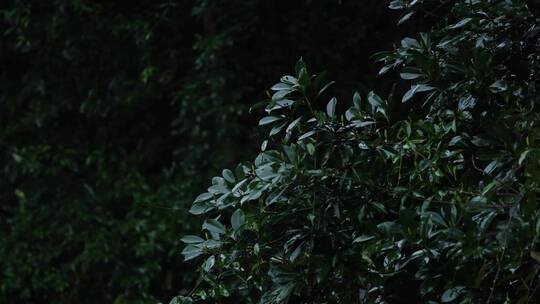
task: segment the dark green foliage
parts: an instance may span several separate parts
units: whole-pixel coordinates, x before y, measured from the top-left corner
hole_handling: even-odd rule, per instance
[[[194,278],[187,273],[177,275],[189,268],[177,265],[178,233],[191,229],[189,218],[181,211],[199,183],[172,154],[179,139],[171,135],[171,107],[168,97],[170,84],[150,77],[151,61],[162,55],[160,49],[154,49],[153,27],[161,25],[171,8],[140,2],[147,12],[143,16],[137,8],[130,9],[118,2],[91,3],[83,1],[17,1],[2,11],[3,40],[1,83],[0,142],[2,146],[0,189],[2,196],[0,227],[0,303],[93,303],[98,302],[135,303],[153,300],[157,297],[165,298],[185,282],[191,283]],[[179,57],[190,55],[193,38],[188,36],[177,42]],[[189,12],[184,12],[177,23],[190,26]],[[189,61],[178,62],[167,60],[173,66],[188,66]]]
[[[197,275],[192,266],[179,262],[179,235],[191,233],[200,225],[187,212],[192,199],[218,167],[251,156],[255,135],[247,108],[263,98],[265,85],[283,73],[301,56],[321,69],[326,68],[342,85],[343,91],[373,84],[374,67],[366,58],[376,50],[389,49],[398,34],[389,20],[394,16],[382,1],[297,1],[294,6],[288,1],[170,1],[164,0],[112,1],[57,0],[51,1],[10,0],[0,2],[0,67],[0,299],[0,303],[129,303],[165,301],[179,292],[186,293],[196,284]],[[238,212],[234,223],[240,223],[243,217]]]
[[[194,201],[191,213],[205,216],[201,234],[183,237],[185,260],[198,262],[202,281],[188,297],[175,298],[174,303],[412,303],[537,303],[540,299],[540,212],[537,196],[540,192],[540,103],[537,84],[540,65],[540,35],[536,35],[539,19],[524,1],[483,0],[441,1],[394,0],[389,7],[403,11],[401,22],[424,16],[439,20],[430,30],[404,39],[394,51],[376,54],[373,58],[384,63],[381,74],[395,70],[400,76],[390,94],[384,98],[373,92],[353,95],[351,103],[328,97],[328,86],[320,76],[311,76],[302,60],[297,63],[294,76],[283,76],[264,105],[267,115],[258,122],[268,133],[255,160],[242,163],[212,179],[212,185]],[[342,112],[340,104],[348,104],[348,109]]]

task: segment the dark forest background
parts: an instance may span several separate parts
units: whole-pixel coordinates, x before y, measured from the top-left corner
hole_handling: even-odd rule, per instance
[[[180,237],[197,229],[201,223],[187,213],[194,198],[221,167],[252,157],[260,144],[255,126],[261,114],[249,115],[249,107],[266,97],[264,91],[282,75],[290,73],[295,63],[301,56],[314,72],[326,71],[330,79],[336,80],[336,92],[368,91],[386,86],[376,77],[379,67],[368,58],[377,51],[389,50],[409,31],[417,31],[423,27],[413,22],[397,27],[399,13],[388,10],[386,1],[374,0],[266,1],[226,0],[156,1],[100,1],[66,0],[45,1],[13,0],[0,3],[0,282],[0,303],[141,303],[170,300],[173,296],[194,287],[197,277],[190,264],[182,262]]]

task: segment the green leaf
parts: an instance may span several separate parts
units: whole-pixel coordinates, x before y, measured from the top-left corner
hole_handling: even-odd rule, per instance
[[[453,25],[449,26],[450,29],[457,29],[463,27],[469,23],[474,19],[471,18],[466,18]]]
[[[357,237],[353,240],[353,244],[358,243],[362,243],[370,240],[375,238],[375,236],[362,235],[358,237]]]
[[[412,80],[424,77],[426,76],[422,73],[422,71],[416,68],[407,67],[403,69],[402,70],[400,74],[401,78],[405,80]]]
[[[209,272],[213,267],[215,264],[215,257],[216,256],[212,255],[203,263],[202,267],[205,272]]]
[[[262,195],[262,190],[258,189],[260,190],[253,190],[251,191],[245,196],[241,199],[241,204],[245,203],[245,202],[259,199]]]
[[[182,252],[182,255],[184,255],[184,261],[188,261],[193,259],[203,254],[203,252],[202,248],[197,245],[193,245],[189,244],[191,245],[186,246]]]
[[[280,304],[288,298],[294,290],[295,284],[291,282],[291,283],[284,284],[282,285],[278,285],[271,290],[265,293],[261,298],[259,304]]]
[[[313,130],[308,132],[307,132],[299,137],[298,140],[299,141],[300,141],[309,137],[316,133],[317,132]]]
[[[275,110],[281,109],[289,107],[295,103],[295,101],[294,100],[286,99],[282,99],[280,100],[274,101],[267,106],[266,108],[266,112],[270,113]]]
[[[311,80],[306,68],[302,68],[298,74],[298,82],[300,86],[304,89],[309,86]]]
[[[485,196],[481,195],[477,196],[476,196],[470,199],[469,203],[472,204],[480,204],[480,205],[488,203],[487,202],[487,198]]]
[[[498,213],[495,211],[490,211],[488,210],[487,212],[483,212],[481,215],[479,222],[478,227],[481,232],[485,232],[493,220],[497,215]]]
[[[526,159],[528,155],[531,151],[532,150],[525,150],[525,151],[521,153],[519,158],[518,160],[518,164],[520,165],[524,164],[523,163]]]
[[[409,12],[404,15],[399,19],[398,24],[399,25],[403,24],[405,22],[411,18],[414,14],[414,11],[410,11],[412,12]]]
[[[279,101],[283,99],[289,94],[293,91],[291,90],[279,90],[281,91],[276,91],[272,96],[271,100],[275,102]]]
[[[203,243],[205,240],[198,236],[194,235],[187,235],[182,238],[181,241],[188,244],[196,244]]]
[[[398,224],[394,222],[386,221],[388,222],[384,222],[377,225],[377,227],[382,233],[386,235],[401,234],[403,231],[401,225]]]
[[[356,91],[353,95],[353,104],[356,109],[360,110],[361,108],[361,99],[362,101],[361,95],[357,92]]]
[[[178,296],[174,298],[168,303],[171,304],[191,304],[193,303],[193,299],[190,297]]]
[[[401,42],[401,46],[404,48],[407,48],[420,49],[420,45],[417,40],[412,38],[406,37],[407,38],[403,38]]]
[[[226,230],[225,226],[215,219],[207,219],[203,224],[202,228],[215,233],[220,234],[224,234]]]
[[[269,116],[262,118],[259,122],[259,124],[260,126],[269,124],[273,122],[278,121],[284,118],[281,117],[273,116]]]
[[[458,105],[458,109],[462,111],[465,110],[473,108],[476,104],[476,99],[470,95],[468,95],[468,96],[460,98]]]
[[[394,64],[389,64],[384,66],[379,70],[378,75],[379,76],[381,76],[385,74],[391,69],[394,67]]]
[[[487,194],[496,187],[499,183],[497,180],[494,180],[492,181],[482,189],[482,195],[486,196],[485,195]]]
[[[487,147],[491,145],[491,142],[488,140],[484,138],[482,138],[478,136],[474,136],[471,141],[472,144],[478,147]]]
[[[291,85],[289,84],[282,83],[278,83],[273,86],[272,86],[271,90],[277,91],[284,90],[289,90],[291,89]]]
[[[298,124],[301,121],[302,117],[303,116],[299,117],[289,124],[286,130],[287,133],[290,133]]]
[[[306,143],[306,148],[308,153],[313,156],[315,153],[315,147],[312,143],[308,143],[307,145]]]
[[[376,94],[372,91],[368,93],[368,102],[371,106],[374,109],[378,107],[382,106],[383,102],[381,98]]]
[[[283,148],[284,151],[287,156],[288,159],[293,163],[296,161],[297,153],[296,145],[284,145]],[[274,176],[275,172],[269,166],[267,171],[273,176]]]
[[[490,175],[502,164],[497,160],[495,160],[491,162],[484,168],[484,173],[488,175]]]
[[[348,109],[345,113],[345,116],[347,121],[350,121],[355,118],[356,115],[355,114],[354,108],[350,108],[352,109]]]
[[[271,137],[277,134],[284,128],[287,123],[285,122],[279,125],[274,126],[269,133],[270,138]]]
[[[194,203],[188,212],[194,215],[198,215],[203,214],[213,209],[213,206],[208,204],[209,203],[201,202],[196,202],[198,203]]]
[[[232,171],[228,169],[224,169],[222,172],[222,175],[227,182],[231,183],[235,183],[236,181],[235,177]]]
[[[240,209],[238,209],[232,214],[231,219],[231,225],[233,229],[235,231],[242,227],[242,226],[245,222],[245,216],[242,210]]]
[[[442,294],[441,298],[441,302],[444,303],[448,303],[453,301],[457,299],[460,295],[464,289],[464,287],[456,287],[448,289]]]
[[[498,80],[491,84],[489,88],[492,93],[498,93],[506,91],[508,88],[507,83],[503,80]]]
[[[371,108],[371,113],[373,114],[380,113],[385,117],[387,117],[386,110],[386,105],[384,101],[376,94],[372,91],[368,93],[368,103],[370,104]]]
[[[206,201],[212,198],[214,196],[210,193],[204,193],[197,196],[198,197],[194,200],[194,204],[195,203]]]
[[[334,117],[335,116],[335,112],[337,101],[337,100],[334,96],[328,103],[326,107],[326,111],[328,116],[330,117]]]
[[[392,0],[389,5],[388,7],[391,9],[396,10],[400,10],[405,8],[405,6],[403,6],[403,0]]]
[[[290,254],[289,259],[290,261],[294,263],[295,260],[299,257],[302,252],[303,246],[304,245],[302,242],[301,244],[297,246],[295,250]]]
[[[446,222],[441,215],[435,212],[427,212],[425,213],[431,221],[435,224],[439,226],[445,227],[449,227],[448,226]]]
[[[410,89],[405,93],[402,99],[403,104],[404,103],[410,100],[416,93],[423,92],[431,91],[435,89],[436,88],[423,84],[414,84],[416,85],[412,85]]]
[[[286,75],[286,76],[281,77],[280,81],[287,84],[294,85],[298,84],[298,79],[295,77],[290,75]]]
[[[306,69],[306,65],[302,58],[301,58],[296,62],[295,67],[295,71],[297,75],[300,74],[303,69]]]
[[[317,97],[318,97],[324,93],[329,87],[335,83],[336,82],[332,81],[328,83],[320,90],[319,91],[317,95]]]
[[[352,122],[356,128],[361,128],[372,125],[376,123],[375,121],[364,121],[356,120]]]

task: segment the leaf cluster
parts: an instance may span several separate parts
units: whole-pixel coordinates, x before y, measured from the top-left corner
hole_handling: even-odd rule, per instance
[[[240,299],[246,303],[532,303],[538,300],[540,260],[540,213],[537,196],[540,190],[539,99],[537,92],[539,35],[534,33],[538,20],[524,1],[477,0],[471,1],[411,1],[395,0],[390,8],[405,10],[401,22],[420,14],[439,14],[440,21],[432,29],[413,38],[404,38],[394,51],[376,54],[374,58],[384,63],[380,75],[394,69],[410,87],[402,92],[394,90],[385,98],[373,92],[364,95],[355,93],[347,109],[341,112],[337,99],[322,100],[328,87],[319,76],[311,75],[302,60],[297,63],[294,75],[284,76],[271,90],[260,125],[269,131],[254,162],[246,162],[213,178],[211,186],[195,200],[190,213],[205,216],[201,236],[185,236],[185,260],[199,259],[202,283],[190,295],[189,301]],[[396,109],[402,109],[407,105],[408,115],[396,115]]]

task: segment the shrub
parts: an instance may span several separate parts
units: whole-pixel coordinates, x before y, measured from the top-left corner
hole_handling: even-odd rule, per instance
[[[395,31],[381,16],[391,16],[380,0],[348,1],[323,0],[319,1],[257,0],[203,0],[183,1],[161,0],[116,1],[59,0],[51,1],[11,0],[0,2],[0,67],[0,257],[0,303],[156,303],[194,285],[197,275],[190,266],[178,263],[179,234],[193,233],[196,220],[187,213],[192,198],[219,167],[256,154],[251,138],[255,136],[245,109],[251,101],[265,98],[262,90],[268,82],[288,69],[301,52],[314,64],[328,63],[329,72],[338,71],[342,80],[353,79],[352,86],[367,80],[360,77],[367,66],[366,54],[390,47]],[[335,33],[348,33],[346,40]]]
[[[365,96],[355,93],[347,110],[343,111],[336,98],[323,102],[330,84],[309,73],[304,63],[299,60],[293,76],[285,76],[271,88],[272,94],[264,105],[267,114],[258,124],[270,130],[254,162],[246,162],[213,178],[211,186],[195,200],[190,213],[205,216],[202,236],[189,235],[181,239],[187,244],[183,252],[185,260],[199,260],[201,282],[188,297],[178,297],[172,302],[185,303],[204,301],[259,303],[530,303],[538,300],[540,214],[536,199],[540,190],[539,105],[537,89],[540,31],[536,25],[538,21],[524,1],[479,0],[445,1],[415,1],[394,0],[389,7],[403,10],[402,23],[415,16],[435,16],[439,21],[432,29],[415,37],[405,37],[394,51],[376,54],[374,58],[385,64],[380,73],[396,70],[401,78],[386,98],[372,92]]]

